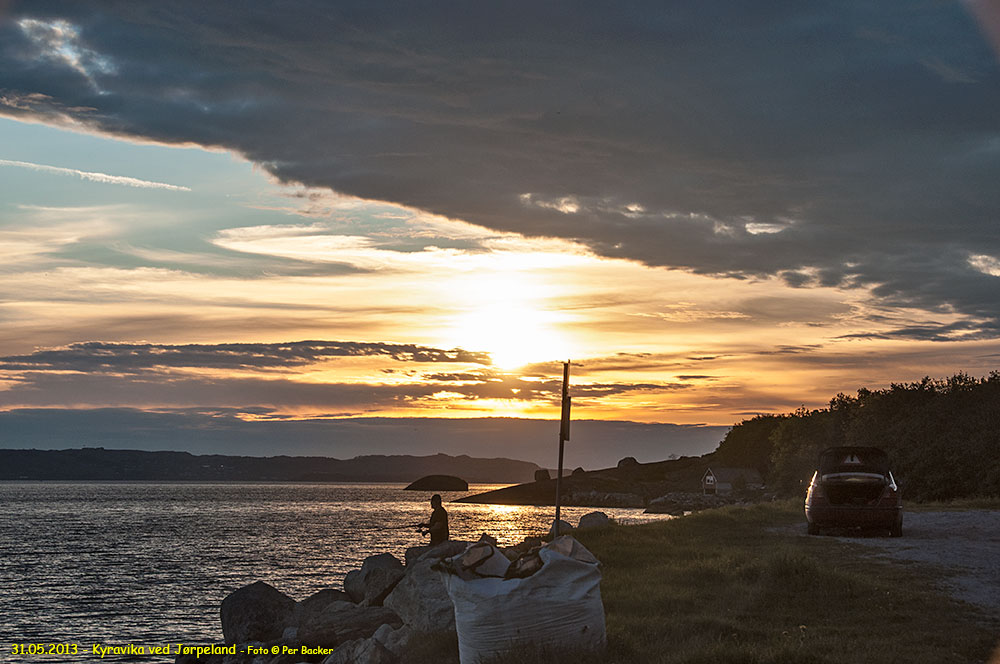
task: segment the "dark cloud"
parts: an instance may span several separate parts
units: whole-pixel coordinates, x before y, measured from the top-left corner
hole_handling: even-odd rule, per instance
[[[823,346],[816,344],[809,344],[807,345],[778,345],[768,350],[757,351],[756,354],[763,355],[790,355],[811,354],[822,350]]]
[[[793,286],[871,287],[889,305],[947,309],[984,324],[969,334],[993,337],[1000,303],[997,278],[970,265],[970,256],[1000,257],[996,224],[1000,201],[1000,67],[963,3],[778,2],[762,7],[733,0],[707,3],[610,5],[590,2],[501,4],[253,3],[192,2],[16,2],[0,29],[0,113],[58,123],[70,118],[102,131],[168,142],[192,142],[238,150],[282,179],[421,208],[496,229],[576,239],[603,254],[734,278],[777,274]]]
[[[903,339],[907,340],[944,342],[953,341],[977,341],[997,338],[1000,334],[1000,321],[994,320],[984,321],[961,321],[949,323],[928,322],[903,326],[885,332],[857,333],[838,337],[844,339]]]
[[[112,373],[130,373],[173,368],[250,369],[260,370],[298,367],[339,357],[374,356],[405,362],[460,362],[490,364],[488,353],[466,351],[461,349],[443,350],[410,344],[322,341],[299,341],[284,343],[244,343],[171,345],[94,342],[75,343],[63,348],[39,350],[27,355],[0,357],[0,371],[66,371]]]
[[[274,409],[326,409],[333,415],[374,412],[386,408],[440,408],[439,393],[446,392],[449,402],[494,399],[524,402],[539,401],[557,404],[561,397],[561,378],[534,379],[486,368],[472,372],[431,373],[423,376],[409,371],[410,381],[381,383],[374,380],[347,382],[298,380],[293,372],[339,358],[363,356],[407,363],[456,363],[489,364],[488,354],[460,350],[444,350],[412,345],[353,342],[305,341],[286,343],[240,343],[201,345],[126,344],[99,342],[76,343],[68,347],[0,358],[0,377],[8,381],[5,403],[44,406],[105,406],[118,405],[227,408],[251,405]],[[635,392],[664,392],[690,388],[687,383],[641,383],[602,382],[574,384],[571,393],[582,401]],[[245,372],[237,375],[204,375],[205,371]]]
[[[236,408],[248,406],[295,412],[303,410],[325,413],[330,416],[376,413],[392,407],[419,407],[419,402],[430,397],[442,388],[424,384],[393,384],[338,382],[318,383],[263,376],[243,377],[205,377],[172,375],[167,372],[149,372],[144,375],[123,377],[109,373],[24,372],[15,378],[4,393],[5,403],[45,407],[109,407],[121,405],[149,408]]]

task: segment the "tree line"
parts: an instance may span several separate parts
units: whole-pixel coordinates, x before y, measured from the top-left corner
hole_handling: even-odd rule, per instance
[[[852,445],[880,447],[889,454],[892,471],[906,498],[923,501],[1000,495],[1000,371],[980,379],[961,373],[943,380],[925,379],[877,390],[861,388],[854,397],[838,393],[826,408],[811,410],[800,408],[793,413],[778,415],[758,415],[733,426],[714,454],[725,465],[757,468],[771,489],[782,495],[797,495],[803,492],[816,466],[818,454],[829,446]]]

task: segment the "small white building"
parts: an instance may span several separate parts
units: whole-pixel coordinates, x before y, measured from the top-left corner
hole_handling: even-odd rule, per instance
[[[703,494],[729,494],[735,489],[746,489],[753,490],[763,488],[764,484],[761,475],[756,469],[748,468],[736,468],[720,467],[714,469],[710,467],[705,472],[702,478]]]

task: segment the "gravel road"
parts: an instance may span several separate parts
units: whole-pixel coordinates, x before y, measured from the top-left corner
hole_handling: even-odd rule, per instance
[[[938,566],[943,569],[942,584],[957,598],[982,607],[996,616],[1000,614],[1000,510],[964,510],[966,511],[909,512],[904,513],[903,537],[899,538],[879,537],[844,537],[848,541],[873,548],[881,555]]]

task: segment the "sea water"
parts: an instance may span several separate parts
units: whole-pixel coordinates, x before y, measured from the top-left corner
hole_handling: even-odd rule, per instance
[[[402,484],[31,482],[0,482],[0,662],[64,662],[99,661],[93,646],[159,646],[178,643],[203,645],[222,642],[218,606],[231,591],[262,579],[298,601],[324,588],[342,588],[343,576],[371,554],[390,552],[402,560],[406,548],[427,542],[411,525],[429,519],[429,492],[404,491]],[[485,531],[505,546],[548,530],[554,508],[448,503],[456,498],[496,488],[500,485],[473,485],[468,492],[442,492],[449,513],[451,539],[475,540]],[[600,508],[610,516],[634,522],[663,517],[643,514],[641,509]],[[104,661],[173,661],[173,656],[105,655]],[[572,523],[594,508],[564,507],[563,518]]]

